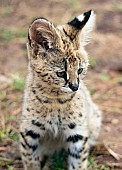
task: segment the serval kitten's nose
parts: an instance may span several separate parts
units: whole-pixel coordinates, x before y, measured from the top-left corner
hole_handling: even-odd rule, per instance
[[[77,91],[79,87],[79,84],[77,83],[71,84],[73,83],[69,83],[69,88],[73,91]]]

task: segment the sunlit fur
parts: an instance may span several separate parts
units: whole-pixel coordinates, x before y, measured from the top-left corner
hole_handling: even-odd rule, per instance
[[[88,43],[89,35],[93,28],[95,19],[95,15],[93,11],[89,11],[83,14],[82,14],[65,25],[55,26],[46,19],[42,18],[35,19],[29,27],[27,48],[28,54],[28,72],[26,84],[21,122],[20,127],[20,141],[21,145],[20,148],[25,169],[28,170],[40,170],[45,162],[45,156],[52,154],[56,151],[58,151],[62,148],[64,148],[68,154],[68,170],[87,170],[87,159],[89,152],[90,146],[95,145],[96,141],[98,137],[101,124],[101,113],[98,108],[93,102],[87,89],[83,82],[83,78],[85,77],[89,63],[89,59],[84,47]]]

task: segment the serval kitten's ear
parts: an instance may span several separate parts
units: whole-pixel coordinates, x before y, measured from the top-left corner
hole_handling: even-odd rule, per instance
[[[80,30],[79,32],[80,42],[81,40],[81,45],[83,45],[83,46],[87,44],[89,42],[90,38],[90,34],[94,27],[96,16],[94,12],[95,11],[90,10],[90,11],[84,13],[75,18],[70,22],[68,24],[75,28],[77,31]]]
[[[64,29],[66,29],[66,32],[67,30],[69,37],[70,35],[72,39],[76,37],[76,41],[77,41],[77,37],[80,38],[81,45],[83,45],[83,46],[87,44],[89,41],[89,37],[90,33],[93,29],[94,28],[95,18],[96,18],[94,13],[95,12],[91,10],[82,14],[77,17],[76,17],[65,25]]]
[[[43,49],[48,50],[48,49],[53,47],[53,46],[56,42],[56,40],[58,36],[56,32],[56,30],[52,23],[51,23],[47,20],[43,18],[37,18],[39,19],[35,19],[30,26],[29,29],[28,37],[29,43],[30,46],[33,47],[41,46]]]

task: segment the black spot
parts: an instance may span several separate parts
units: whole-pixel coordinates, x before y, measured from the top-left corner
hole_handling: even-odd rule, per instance
[[[23,133],[21,132],[20,134],[22,137],[26,145],[34,151],[37,149],[38,145],[30,145],[27,141]]]
[[[38,75],[39,73],[40,75],[41,71],[37,71],[35,70]]]
[[[37,149],[38,145],[28,145],[29,147],[30,148],[34,151]]]
[[[27,154],[23,152],[22,152],[21,152],[23,156],[25,156],[26,158]]]
[[[41,168],[42,170],[48,158],[48,156],[44,156],[44,159],[41,161],[40,162]]]
[[[43,125],[41,123],[36,121],[37,120],[32,120],[32,124],[38,126],[39,127]]]
[[[83,140],[83,136],[78,134],[77,134],[73,136],[70,136],[67,138],[67,142],[71,142],[75,143],[79,141],[79,140]]]
[[[36,99],[40,102],[42,103],[42,100],[37,96],[36,95]]]
[[[88,150],[84,150],[83,154],[84,152],[84,154],[88,153]]]
[[[35,120],[32,120],[32,124],[38,127],[40,127],[41,130],[45,130],[44,124],[41,123]]]
[[[79,153],[83,152],[84,148],[83,146],[82,148],[78,150],[78,154]]]
[[[32,91],[35,95],[36,91],[34,88],[33,89],[32,87]]]
[[[26,157],[28,156],[29,158],[30,154],[31,153],[26,153],[22,152],[22,155]]]
[[[40,137],[40,135],[39,134],[34,132],[35,131],[30,130],[26,132],[26,136],[30,136],[34,139],[36,139]]]
[[[60,115],[58,115],[58,119],[60,124],[62,123]]]
[[[52,122],[51,121],[47,121],[47,124],[48,122],[51,126],[52,124]]]
[[[25,109],[29,112],[30,112],[30,109],[29,108]]]
[[[44,100],[43,100],[37,96],[36,95],[36,99],[41,103],[51,103],[48,99]]]
[[[52,103],[47,99],[42,102],[44,103]]]
[[[79,116],[82,117],[82,114],[80,112]]]
[[[64,104],[66,102],[60,99],[58,99],[58,101],[60,104]]]
[[[67,99],[63,100],[65,99],[58,99],[58,102],[61,104],[63,104],[67,102],[71,101],[74,96],[73,94],[71,97],[72,98]]]
[[[20,144],[24,147],[23,148],[27,149],[26,148],[26,145],[21,142]]]
[[[73,115],[74,112],[71,112],[68,114]]]
[[[39,113],[41,112],[37,110],[36,109],[36,113],[40,114]]]
[[[21,131],[20,134],[24,141],[26,145],[28,145],[27,141],[23,133]]]
[[[35,161],[39,161],[39,157],[37,157],[36,156]]]
[[[84,161],[87,159],[87,155],[81,160]]]
[[[80,159],[82,157],[78,154],[74,153],[71,152],[69,148],[68,149],[68,155],[69,155],[75,158],[76,159]]]
[[[52,112],[54,110],[50,109],[49,108],[49,112]]]
[[[74,129],[76,125],[75,123],[71,123],[67,126],[71,129]]]
[[[74,37],[75,36],[71,37],[73,35],[69,35],[65,29],[63,27],[63,30],[65,34],[70,40],[71,41],[73,41]],[[67,54],[68,56],[68,51]],[[67,45],[68,45],[68,44],[67,43]]]
[[[75,167],[72,162],[72,168],[75,169]]]
[[[45,77],[49,74],[47,73],[43,75],[40,76]]]
[[[85,145],[88,139],[88,137],[84,137],[83,141],[84,140],[83,146],[84,145]]]

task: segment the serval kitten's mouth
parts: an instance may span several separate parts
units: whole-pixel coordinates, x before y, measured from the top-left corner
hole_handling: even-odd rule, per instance
[[[61,91],[67,93],[72,93],[76,91],[77,90],[73,91],[71,88],[67,87],[61,87]]]

